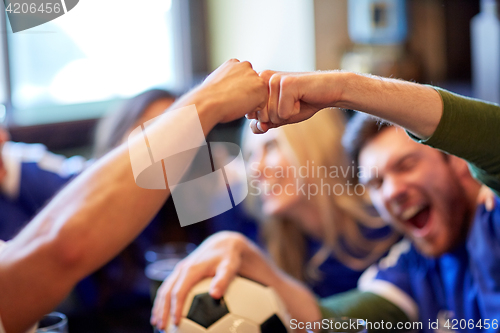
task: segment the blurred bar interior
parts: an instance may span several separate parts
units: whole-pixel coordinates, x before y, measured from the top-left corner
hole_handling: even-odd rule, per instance
[[[0,35],[0,122],[7,125],[13,141],[45,144],[49,150],[69,156],[80,155],[90,158],[95,125],[102,116],[131,97],[151,88],[161,88],[180,93],[196,85],[209,73],[230,57],[250,61],[256,70],[306,71],[343,69],[437,85],[458,93],[500,103],[500,26],[496,0],[149,0],[137,7],[137,0],[84,0],[69,14],[23,33],[10,34],[4,10],[0,16],[0,25],[8,32]],[[168,224],[158,243],[177,242],[199,243],[206,232],[202,223],[192,229],[179,228],[171,201],[170,206],[159,212]],[[219,125],[210,133],[208,141],[237,141],[241,120],[227,124]],[[147,302],[143,316],[147,325],[151,305]],[[135,312],[130,316],[119,315],[117,323],[139,314]],[[132,299],[119,299],[119,305],[134,303]],[[181,252],[184,256],[192,250],[184,244]],[[179,260],[176,251],[169,259]],[[82,328],[94,329],[91,322]],[[188,239],[187,234],[196,235],[195,239]]]
[[[115,28],[109,30],[109,17],[95,15],[93,23],[84,34],[76,27],[84,21],[59,19],[29,31],[36,32],[58,32],[49,34],[22,33],[2,35],[2,51],[3,74],[0,81],[0,116],[9,124],[13,140],[44,143],[51,149],[69,154],[78,153],[87,154],[96,119],[124,99],[154,86],[183,92],[202,80],[206,74],[231,57],[251,61],[256,70],[269,69],[299,71],[343,69],[436,84],[460,93],[499,102],[499,86],[499,27],[496,0],[253,0],[155,0],[156,13],[153,17],[146,11],[132,11],[120,0],[120,12],[112,18]],[[90,5],[80,4],[80,11],[89,10]],[[109,9],[118,0],[109,0]],[[6,24],[4,14],[1,24]],[[223,127],[231,129],[231,124]]]

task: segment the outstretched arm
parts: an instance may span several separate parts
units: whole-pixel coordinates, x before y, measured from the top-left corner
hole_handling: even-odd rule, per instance
[[[251,114],[249,118],[259,118],[259,123],[254,122],[253,126],[254,132],[266,131],[270,128],[289,123],[305,120],[321,109],[328,107],[337,107],[362,111],[387,120],[404,127],[421,139],[429,138],[435,130],[441,118],[443,106],[438,92],[431,87],[405,81],[338,71],[302,73],[283,73],[266,71],[260,74],[269,84],[270,95],[267,108],[255,114]]]
[[[270,128],[304,120],[314,115],[318,110],[328,107],[337,107],[361,111],[381,118],[405,128],[420,142],[458,156],[468,161],[473,175],[500,195],[500,148],[498,136],[500,125],[500,106],[494,104],[457,95],[441,89],[405,81],[345,72],[281,73],[266,71],[260,74],[269,84],[270,94],[268,105],[258,112],[250,113],[247,117],[258,118],[259,122],[253,121],[251,125],[255,133],[265,132]]]
[[[0,255],[0,313],[7,333],[23,332],[63,300],[78,281],[111,259],[140,233],[170,194],[169,190],[145,190],[136,185],[133,177],[127,145],[122,145],[97,162],[61,191],[35,218],[21,233],[12,240]],[[179,142],[185,134],[178,124],[182,122],[182,114],[175,110],[187,105],[196,105],[205,136],[217,123],[236,119],[264,104],[267,99],[267,87],[253,70],[250,64],[231,60],[212,73],[203,84],[183,97],[171,107],[175,111],[169,111],[169,117],[162,117],[149,128],[152,133],[168,133],[169,142]]]

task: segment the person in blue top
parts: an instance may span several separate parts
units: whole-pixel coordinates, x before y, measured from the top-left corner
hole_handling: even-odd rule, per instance
[[[500,210],[498,197],[492,212],[477,204],[482,182],[496,194],[500,194],[500,106],[463,97],[434,87],[397,80],[345,72],[286,73],[265,72],[260,74],[269,84],[269,100],[266,107],[246,116],[255,119],[251,125],[254,133],[263,133],[272,128],[308,119],[326,106],[360,110],[400,126],[382,126],[379,120],[361,115],[346,131],[345,143],[357,167],[360,184],[367,188],[373,204],[382,218],[404,233],[408,241],[396,245],[380,263],[361,277],[356,290],[318,301],[303,285],[280,270],[249,241],[236,234],[229,233],[213,236],[181,264],[160,289],[153,309],[152,324],[165,328],[169,321],[182,326],[180,315],[187,291],[203,277],[214,276],[209,293],[213,298],[220,298],[236,273],[274,288],[285,304],[292,318],[288,327],[302,331],[309,328],[317,330],[330,326],[327,318],[342,316],[366,319],[369,331],[413,331],[436,332],[445,330],[498,332],[500,315]]]

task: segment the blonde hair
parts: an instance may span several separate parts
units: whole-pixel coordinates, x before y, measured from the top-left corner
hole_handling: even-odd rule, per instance
[[[258,216],[263,223],[261,234],[271,256],[278,266],[291,275],[301,280],[317,280],[321,278],[318,268],[331,254],[350,269],[363,270],[380,258],[399,237],[394,231],[382,239],[373,240],[364,236],[361,227],[379,228],[385,225],[379,217],[370,216],[367,209],[369,204],[365,196],[356,195],[352,188],[350,194],[344,189],[340,195],[334,194],[317,195],[310,197],[311,201],[319,211],[323,235],[322,248],[306,263],[306,241],[305,236],[298,223],[291,218],[262,216],[255,210],[259,207],[250,205],[250,214]],[[315,183],[319,188],[326,183],[333,190],[337,184],[346,190],[349,181],[352,187],[356,184],[352,172],[355,165],[349,162],[342,146],[341,140],[345,125],[345,118],[341,110],[335,109],[326,109],[319,112],[309,120],[299,123],[276,128],[278,146],[293,165],[311,167],[312,163],[314,170],[325,172],[330,175],[331,166],[338,171],[338,177],[308,177],[308,184]]]

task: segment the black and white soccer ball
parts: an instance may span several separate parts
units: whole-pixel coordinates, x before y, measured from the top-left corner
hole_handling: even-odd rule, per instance
[[[215,300],[208,294],[211,278],[205,279],[193,287],[186,299],[182,314],[182,318],[178,327],[171,326],[167,332],[172,333],[282,333],[288,333],[287,325],[289,317],[281,300],[273,289],[245,278],[236,277],[230,284],[224,296],[219,300]]]

